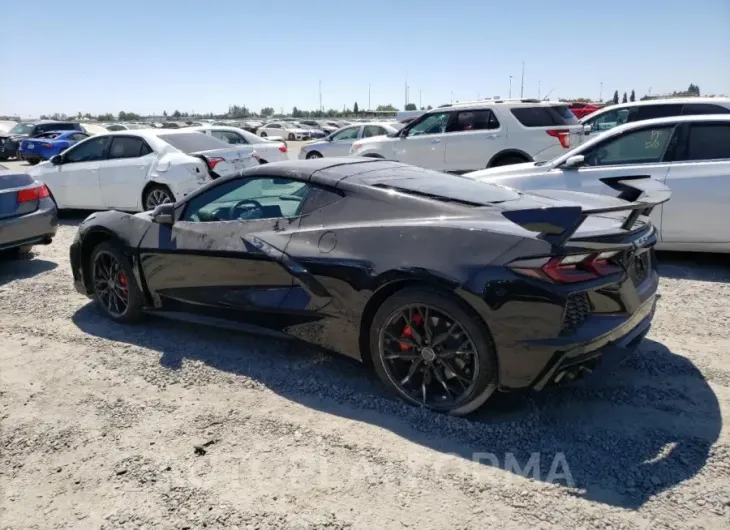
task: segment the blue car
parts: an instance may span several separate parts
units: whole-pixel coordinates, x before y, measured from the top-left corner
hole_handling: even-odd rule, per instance
[[[89,135],[83,132],[71,130],[69,131],[51,131],[42,133],[32,138],[24,139],[21,141],[18,151],[19,158],[26,160],[33,166],[43,160],[48,160],[54,156],[64,151],[76,143],[89,137]]]

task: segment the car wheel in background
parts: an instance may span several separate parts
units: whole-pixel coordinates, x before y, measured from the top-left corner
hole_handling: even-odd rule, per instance
[[[294,141],[295,139],[295,135],[293,133],[289,133],[288,138],[289,141]]]
[[[41,160],[38,158],[28,158],[27,160],[30,165],[37,165]]]
[[[324,157],[317,151],[311,151],[313,152],[309,152],[306,156],[306,159],[319,159]]]
[[[143,199],[143,207],[145,211],[153,210],[161,204],[170,203],[175,202],[174,196],[168,187],[163,185],[152,185],[145,191]]]
[[[479,408],[497,389],[497,361],[491,338],[484,322],[459,300],[448,294],[428,288],[407,288],[386,299],[374,316],[369,332],[370,354],[376,371],[388,389],[409,403],[456,415],[465,415]]]
[[[490,167],[497,167],[515,164],[525,163],[527,161],[522,158],[514,156],[508,156],[497,159]]]
[[[264,131],[263,130],[260,134],[261,137],[263,138],[267,137],[267,133]]]
[[[93,297],[96,304],[106,316],[116,321],[126,323],[133,323],[142,317],[143,297],[138,285],[130,263],[118,246],[106,240],[95,247],[91,255],[88,270],[91,280]]]
[[[22,259],[27,258],[31,251],[32,251],[33,245],[24,245],[24,246],[12,248],[6,250],[0,251],[0,257],[12,259]]]

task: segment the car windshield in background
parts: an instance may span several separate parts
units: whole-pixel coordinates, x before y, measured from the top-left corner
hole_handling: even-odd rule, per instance
[[[484,206],[518,199],[521,195],[516,190],[502,186],[480,182],[466,177],[416,168],[399,168],[392,178],[377,177],[365,178],[365,182],[379,188],[389,189],[398,192],[445,202],[454,202],[472,206]]]
[[[34,128],[34,124],[28,123],[19,123],[12,128],[9,132],[9,134],[30,134]]]
[[[545,127],[575,125],[579,124],[579,120],[567,106],[562,105],[554,106],[541,105],[532,107],[516,107],[511,109],[512,114],[517,118],[520,123],[526,127]]]
[[[205,151],[226,148],[231,148],[230,144],[211,136],[197,132],[192,133],[175,133],[159,135],[158,137],[175,148],[187,154],[201,151]]]

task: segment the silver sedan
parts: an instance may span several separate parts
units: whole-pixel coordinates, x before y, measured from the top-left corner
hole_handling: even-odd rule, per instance
[[[403,125],[396,122],[369,122],[344,127],[340,129],[320,140],[308,143],[301,148],[299,155],[299,159],[310,159],[328,157],[348,156],[350,148],[355,141],[359,139],[396,133]]]

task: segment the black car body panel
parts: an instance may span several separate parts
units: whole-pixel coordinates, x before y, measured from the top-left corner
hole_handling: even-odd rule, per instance
[[[480,197],[483,184],[464,178],[425,170],[397,162],[371,159],[325,159],[267,164],[246,170],[243,177],[293,178],[337,195],[322,208],[304,209],[299,217],[195,223],[180,221],[187,203],[232,178],[211,182],[175,205],[173,225],[155,223],[152,213],[132,215],[113,211],[93,214],[82,223],[70,251],[75,285],[81,293],[92,293],[86,262],[95,243],[110,237],[122,245],[132,262],[150,310],[182,312],[237,321],[280,331],[359,359],[367,348],[369,320],[383,299],[405,286],[419,284],[455,294],[488,328],[497,351],[500,388],[540,387],[573,374],[572,365],[581,369],[607,351],[634,345],[646,333],[654,310],[658,280],[652,249],[657,237],[647,216],[637,217],[630,227],[620,228],[625,219],[618,210],[648,211],[655,202],[629,203],[621,199],[581,194],[563,198],[524,194],[500,187],[484,188],[493,200],[486,204]],[[519,273],[510,265],[521,259],[546,260],[552,256],[612,249],[621,265],[617,272],[589,281],[561,285]],[[600,215],[583,216],[580,226],[549,227],[550,222],[524,228],[509,212],[575,208],[577,204]],[[571,231],[562,241],[549,238],[549,232]],[[449,185],[448,200],[433,200]]]
[[[0,169],[0,250],[5,250],[38,244],[49,244],[56,233],[58,221],[56,205],[51,196],[39,197],[29,200],[18,201],[19,193],[40,189],[42,185],[27,174],[13,171]]]

